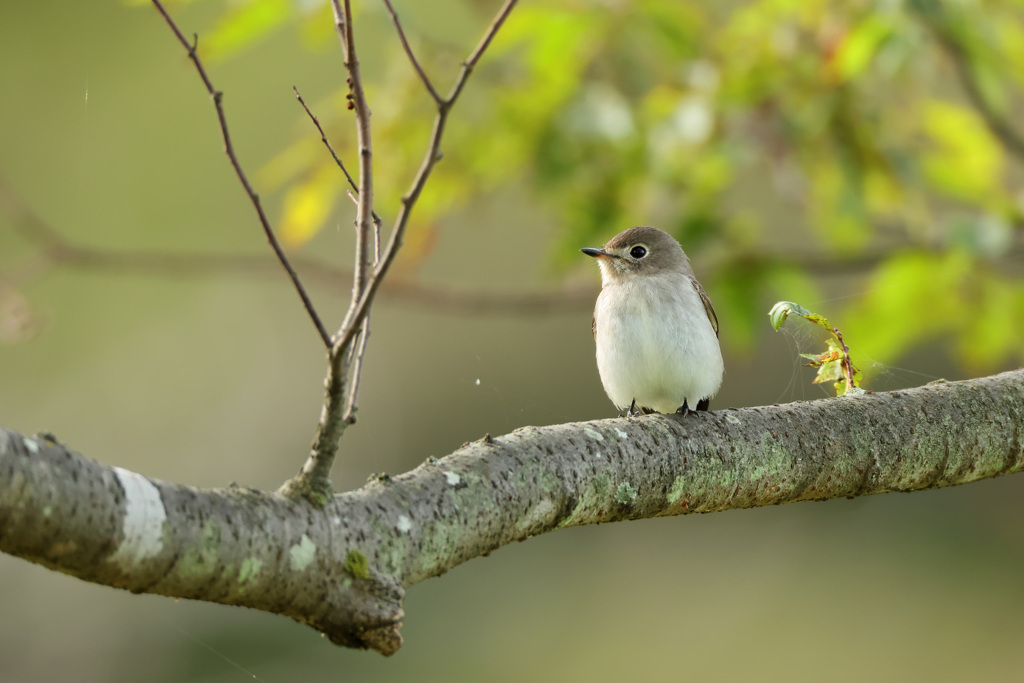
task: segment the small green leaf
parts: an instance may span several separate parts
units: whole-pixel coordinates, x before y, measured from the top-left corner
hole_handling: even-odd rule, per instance
[[[781,301],[774,305],[769,313],[770,321],[776,331],[778,331],[787,318],[790,313],[798,315],[813,323],[831,331],[831,327],[826,318],[818,314],[812,312],[793,302]]]
[[[787,318],[790,313],[800,308],[797,304],[790,302],[777,302],[772,308],[769,313],[770,322],[774,329],[778,331]]]

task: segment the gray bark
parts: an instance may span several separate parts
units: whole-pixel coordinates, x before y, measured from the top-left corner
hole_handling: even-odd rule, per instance
[[[240,488],[200,489],[154,480],[89,460],[44,435],[28,437],[0,428],[0,550],[88,581],[131,590],[256,608],[285,615],[314,627],[339,644],[393,653],[399,645],[404,589],[508,543],[569,526],[956,485],[1024,470],[1024,370],[995,376],[953,383],[941,382],[910,390],[681,416],[656,415],[519,429],[503,437],[485,438],[397,477],[381,477],[360,489],[336,495],[322,508],[273,493]]]

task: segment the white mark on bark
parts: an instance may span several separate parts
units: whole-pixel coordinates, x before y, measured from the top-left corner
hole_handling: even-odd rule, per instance
[[[444,474],[448,484],[454,486],[458,484],[461,480],[460,474],[450,471],[445,471]]]
[[[311,564],[315,557],[316,550],[316,546],[306,534],[303,534],[299,542],[291,547],[289,551],[291,568],[295,571],[302,571]]]
[[[628,433],[623,430],[616,428],[615,427],[615,432],[617,436],[621,439],[624,439],[628,438]]]
[[[158,488],[150,481],[141,475],[116,466],[112,468],[125,495],[124,512],[122,526],[123,538],[116,550],[109,556],[109,561],[120,564],[133,565],[159,554],[162,549],[163,526],[166,521],[166,511]]]
[[[411,530],[412,526],[411,520],[408,516],[404,515],[399,515],[397,523],[397,527],[398,531],[403,533],[407,533]]]
[[[589,428],[585,428],[585,433],[590,437],[594,439],[599,441],[603,440],[603,435],[595,430]]]
[[[27,437],[23,437],[23,442],[25,447],[30,453],[34,455],[39,452],[39,446],[38,442],[33,439]]]
[[[726,416],[726,420],[732,424],[737,424],[737,425],[741,423],[741,420],[739,418],[732,414],[727,414]]]

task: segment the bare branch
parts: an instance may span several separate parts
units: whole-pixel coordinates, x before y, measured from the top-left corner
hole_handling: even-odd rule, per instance
[[[198,56],[196,38],[191,45],[186,39],[159,0],[152,0],[154,5],[185,49],[203,82],[215,106],[224,144],[224,149],[257,214],[265,235],[279,261],[286,271],[319,335],[326,346],[330,349],[331,339],[303,285],[280,245],[265,214],[258,196],[252,188],[234,151],[222,102],[223,93],[215,89]]]
[[[238,488],[206,490],[151,480],[119,468],[106,467],[69,450],[44,434],[31,439],[0,428],[0,550],[92,582],[130,590],[251,607],[284,615],[316,628],[338,644],[393,653],[400,647],[405,589],[507,544],[565,527],[952,486],[1024,470],[1024,370],[962,382],[939,382],[909,390],[704,413],[698,416],[659,415],[527,428],[496,438],[484,437],[439,460],[432,458],[407,474],[381,478],[359,489],[331,497],[321,510],[274,494]]]
[[[355,395],[351,388],[358,385],[358,377],[349,377],[354,357],[358,359],[354,370],[362,371],[362,355],[351,350],[352,337],[343,345],[332,343],[329,354],[324,400],[311,451],[298,474],[283,485],[280,490],[285,495],[295,498],[302,497],[322,505],[332,491],[330,473],[338,450],[340,438],[355,412]],[[349,86],[349,108],[355,112],[359,161],[358,197],[355,226],[356,241],[351,303],[346,314],[347,319],[368,288],[367,277],[370,270],[369,255],[369,241],[373,230],[372,211],[374,197],[370,112],[366,99],[353,34],[350,0],[331,0],[332,11],[344,54]],[[362,316],[357,327],[367,338],[368,329]]]
[[[363,317],[367,314],[376,292],[401,246],[410,215],[435,165],[440,158],[439,148],[449,113],[454,105],[472,70],[518,0],[506,0],[479,43],[463,66],[448,98],[439,104],[426,154],[408,192],[403,196],[400,209],[382,257],[376,266],[365,291],[355,306],[350,308],[334,340],[336,348],[345,348],[351,343]]]
[[[362,82],[360,67],[354,40],[350,0],[344,0],[344,8],[339,0],[330,0],[342,45],[348,78],[350,107],[354,110],[356,119],[357,145],[359,157],[359,178],[357,191],[356,240],[354,273],[352,295],[352,304],[359,299],[366,287],[366,280],[370,265],[368,257],[374,196],[373,191],[372,142],[370,123],[370,112]]]
[[[356,114],[357,137],[360,154],[359,198],[356,224],[356,262],[352,301],[334,337],[325,389],[325,398],[311,452],[298,475],[284,484],[280,491],[291,497],[303,496],[319,502],[330,489],[329,475],[338,447],[338,441],[348,423],[344,416],[354,414],[355,396],[346,386],[353,357],[362,358],[362,353],[353,354],[351,346],[359,332],[366,329],[365,322],[374,298],[402,243],[409,215],[440,155],[439,147],[449,112],[475,64],[517,1],[507,0],[462,69],[449,98],[439,103],[427,151],[410,189],[404,198],[386,247],[374,263],[368,277],[364,277],[363,266],[367,264],[367,247],[371,226],[369,218],[373,195],[369,116],[352,34],[352,19],[349,1],[331,0],[336,26],[346,53],[346,67],[349,73],[350,101]],[[358,385],[358,378],[352,377],[351,384]]]
[[[391,17],[404,50],[408,58],[428,91],[437,104],[442,104],[443,100],[433,85],[414,54],[401,25],[397,14],[389,0],[383,0]]]
[[[505,0],[491,24],[470,56],[463,65],[461,72],[446,100],[449,106],[457,99],[470,74],[517,3],[517,0]]]
[[[352,424],[357,420],[355,415],[357,408],[356,404],[368,339],[370,335],[370,325],[371,315],[367,314],[364,320],[357,344],[354,353],[354,363],[350,383],[351,384],[342,419],[345,423]],[[380,224],[375,222],[374,229],[374,263],[378,262],[380,258],[381,241]]]

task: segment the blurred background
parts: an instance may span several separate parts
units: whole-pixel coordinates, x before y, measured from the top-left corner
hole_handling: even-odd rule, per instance
[[[598,380],[589,325],[598,269],[577,248],[600,245],[624,227],[653,223],[680,238],[719,313],[728,374],[712,409],[814,399],[828,395],[796,354],[824,350],[819,337],[800,319],[774,333],[765,316],[775,300],[794,300],[840,325],[869,389],[883,390],[1018,368],[1024,355],[1024,129],[1019,116],[1024,75],[1024,13],[1020,2],[561,0],[521,3],[484,58],[451,118],[440,164],[417,208],[405,249],[374,315],[357,424],[346,433],[333,478],[339,489],[360,486],[374,472],[399,473],[490,432],[615,415]],[[1024,476],[944,490],[563,530],[476,559],[408,591],[403,649],[392,658],[336,648],[307,627],[262,612],[125,594],[0,555],[0,681],[585,680],[1020,680]],[[282,272],[273,263],[254,214],[223,154],[213,109],[184,51],[149,4],[50,2],[0,4],[0,423],[27,434],[44,429],[87,456],[162,479],[200,486],[276,487],[301,465],[318,415],[325,364],[319,340]],[[200,53],[224,101],[237,151],[329,328],[347,306],[353,208],[338,172],[290,89],[296,85],[354,171],[352,118],[345,109],[343,59],[323,0],[204,1],[168,4],[186,36],[198,32]],[[379,213],[389,222],[425,148],[432,106],[402,52],[382,2],[355,2],[357,39],[373,115]],[[438,89],[444,93],[498,6],[497,0],[393,0],[413,45]]]

